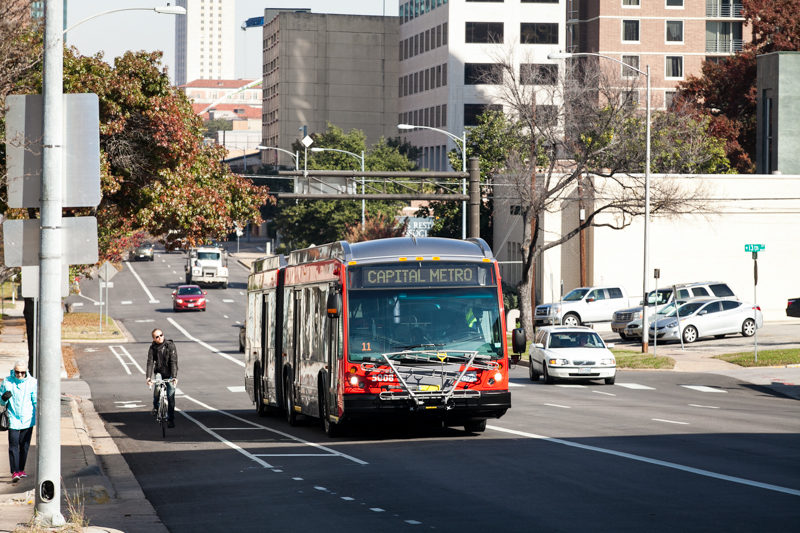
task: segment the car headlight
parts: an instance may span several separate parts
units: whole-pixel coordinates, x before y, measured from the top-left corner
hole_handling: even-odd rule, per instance
[[[600,361],[601,365],[615,365],[615,359],[613,358],[605,358],[607,359],[603,359]]]
[[[666,325],[667,328],[675,328],[678,326],[678,322],[677,321],[673,321]]]
[[[200,304],[205,303],[205,298],[202,298],[198,299],[197,303]]]
[[[634,320],[638,320],[642,318],[642,313],[641,311],[632,314],[632,319]]]
[[[548,364],[552,366],[564,366],[571,365],[569,361],[565,359],[555,358],[553,358],[548,360]]]

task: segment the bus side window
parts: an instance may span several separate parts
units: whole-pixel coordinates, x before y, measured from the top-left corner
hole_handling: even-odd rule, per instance
[[[339,360],[343,359],[343,353],[344,355],[343,346],[343,319],[341,318],[334,321],[336,329],[336,344],[337,356]]]

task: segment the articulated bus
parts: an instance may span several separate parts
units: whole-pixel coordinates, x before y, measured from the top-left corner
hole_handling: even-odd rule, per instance
[[[290,425],[295,425],[299,415],[321,418],[328,436],[342,435],[349,426],[364,422],[401,418],[435,419],[448,426],[462,426],[469,432],[484,432],[487,419],[502,417],[511,406],[508,379],[509,362],[499,270],[489,246],[481,239],[460,240],[406,237],[351,243],[342,241],[292,252],[287,260],[282,256],[268,256],[253,262],[248,282],[248,310],[246,322],[245,386],[260,416],[283,410]]]

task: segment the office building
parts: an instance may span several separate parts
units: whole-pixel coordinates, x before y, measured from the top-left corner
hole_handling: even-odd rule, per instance
[[[186,8],[187,14],[176,16],[175,76],[173,80],[176,86],[184,85],[189,81],[199,79],[230,80],[235,78],[235,31],[237,27],[235,17],[235,0],[177,0],[175,5]]]
[[[328,122],[346,131],[354,128],[364,130],[369,146],[383,137],[397,136],[396,121],[397,115],[398,17],[316,14],[305,11],[284,11],[266,8],[263,31],[263,144],[291,151],[292,142],[302,137],[302,127],[307,126],[308,133],[326,131]],[[265,164],[293,165],[292,157],[274,150],[263,152],[262,159]]]

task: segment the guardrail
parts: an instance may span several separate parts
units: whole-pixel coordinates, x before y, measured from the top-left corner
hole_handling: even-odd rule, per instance
[[[741,18],[742,4],[722,4],[718,2],[707,2],[706,9],[706,17],[725,18]]]
[[[706,40],[706,53],[731,53],[738,52],[743,50],[744,40],[740,39],[719,39],[715,40]]]

